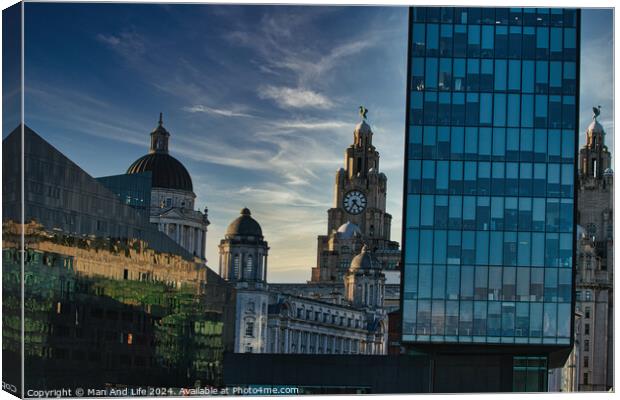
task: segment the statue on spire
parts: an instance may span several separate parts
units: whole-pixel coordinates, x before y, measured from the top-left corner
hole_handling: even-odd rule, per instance
[[[159,120],[158,122],[159,126],[163,126],[163,114],[161,111],[159,115]]]
[[[594,107],[592,108],[593,112],[593,119],[596,119],[600,115],[601,107],[599,104],[598,107]]]
[[[361,117],[365,120],[367,119],[367,117],[368,109],[363,106],[359,106],[359,113]]]

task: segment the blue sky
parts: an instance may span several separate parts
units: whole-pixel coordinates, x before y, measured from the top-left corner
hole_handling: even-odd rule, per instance
[[[198,207],[208,206],[210,221],[207,248],[208,265],[217,268],[217,246],[227,226],[246,205],[261,224],[270,248],[268,279],[273,282],[308,280],[316,259],[316,235],[326,233],[327,209],[331,206],[334,175],[343,162],[344,150],[352,141],[352,130],[359,119],[357,107],[365,104],[374,133],[374,142],[381,155],[381,168],[388,176],[388,210],[393,216],[392,239],[400,240],[406,69],[407,9],[400,7],[319,7],[110,4],[26,4],[26,123],[93,176],[119,174],[148,150],[148,134],[155,125],[160,111],[171,134],[170,152],[184,163],[193,177]],[[590,121],[592,104],[601,104],[608,138],[613,137],[612,108],[612,12],[584,12],[582,40],[589,61],[582,66],[582,131]]]

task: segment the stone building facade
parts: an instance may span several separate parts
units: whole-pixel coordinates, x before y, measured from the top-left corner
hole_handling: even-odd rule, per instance
[[[574,348],[564,368],[552,372],[550,378],[550,390],[559,391],[606,391],[613,387],[613,274],[613,186],[614,174],[611,168],[611,154],[605,143],[605,130],[597,120],[597,112],[587,129],[585,145],[579,150],[578,199],[577,223],[579,227],[576,250],[576,287],[574,341]]]
[[[283,284],[269,285],[266,280],[267,256],[268,247],[259,224],[251,215],[251,211],[244,207],[240,216],[228,226],[225,238],[220,241],[220,275],[236,286],[235,338],[234,351],[238,353],[293,353],[316,354],[385,354],[387,335],[387,316],[384,308],[385,290],[385,278],[378,260],[366,246],[351,261],[346,280],[330,289],[317,291],[314,283],[289,285]]]

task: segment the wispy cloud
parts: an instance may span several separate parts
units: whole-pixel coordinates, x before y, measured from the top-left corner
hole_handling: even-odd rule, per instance
[[[281,108],[314,108],[325,109],[333,106],[333,102],[325,96],[312,90],[303,88],[280,87],[272,86],[262,86],[258,88],[258,94],[261,99],[270,99],[275,101]]]
[[[203,105],[195,105],[190,107],[184,107],[183,109],[191,113],[203,113],[222,116],[227,117],[238,117],[251,118],[255,116],[239,111],[235,111],[234,109],[221,109],[207,106]]]

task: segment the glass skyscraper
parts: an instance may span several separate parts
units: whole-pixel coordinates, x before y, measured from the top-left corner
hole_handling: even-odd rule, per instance
[[[410,12],[407,137],[405,185],[403,300],[403,343],[411,345],[448,344],[496,344],[517,347],[536,347],[548,352],[571,345],[573,297],[573,250],[579,85],[579,11],[574,9],[413,7]]]

